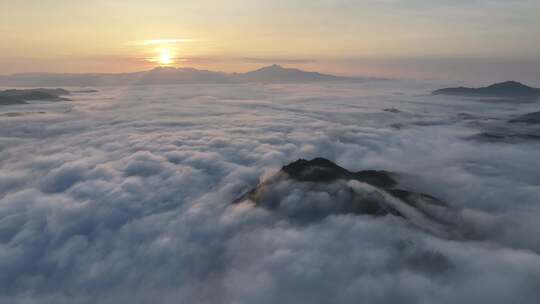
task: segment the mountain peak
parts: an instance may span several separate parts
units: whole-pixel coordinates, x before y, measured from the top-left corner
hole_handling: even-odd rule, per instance
[[[330,215],[348,214],[380,216],[392,215],[402,217],[421,228],[439,235],[450,235],[451,225],[438,216],[437,212],[443,208],[448,208],[446,204],[438,199],[427,194],[400,189],[391,172],[372,170],[352,172],[325,158],[317,158],[310,160],[300,159],[283,167],[281,171],[269,179],[261,183],[233,202],[237,204],[246,201],[254,202],[256,206],[265,208],[279,215],[304,223],[321,220]],[[331,203],[320,204],[317,199],[323,193],[330,199]],[[429,221],[417,221],[419,213]]]
[[[176,67],[166,66],[159,66],[154,68],[150,71],[169,71],[176,70]]]
[[[245,81],[280,82],[302,82],[325,81],[347,80],[347,78],[313,72],[309,72],[294,68],[286,68],[278,64],[274,64],[253,71],[242,74],[240,74],[240,78]]]
[[[265,68],[272,69],[284,69],[281,65],[277,64],[273,64],[267,67]]]
[[[516,81],[506,81],[504,82],[493,84],[487,87],[488,88],[499,88],[512,89],[521,88],[519,89],[525,88],[532,89],[532,88],[521,83]]]
[[[288,70],[282,66],[277,64],[273,64],[273,65],[263,67],[251,72],[278,72],[286,70]]]
[[[516,98],[540,98],[540,89],[533,88],[516,81],[504,81],[506,82],[497,83],[486,87],[476,88],[458,87],[460,88],[447,88],[439,90],[433,92],[433,94],[438,95],[472,96],[475,97],[493,97]]]
[[[350,176],[351,173],[329,160],[322,158],[316,158],[309,161],[304,159],[300,159],[290,164],[283,167],[282,170],[289,175],[297,179],[309,181],[328,181]]]

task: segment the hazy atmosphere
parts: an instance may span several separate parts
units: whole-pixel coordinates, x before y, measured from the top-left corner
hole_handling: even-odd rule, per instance
[[[540,79],[540,3],[536,1],[319,0],[315,1],[168,1],[0,0],[0,300],[0,304],[102,304],[187,303],[219,304],[486,303],[537,304],[540,298]]]
[[[2,36],[0,47],[0,73],[39,72],[119,72],[146,70],[152,67],[165,49],[174,65],[230,72],[242,72],[272,63],[291,64],[301,68],[339,74],[435,79],[457,79],[476,80],[480,77],[495,81],[512,79],[540,84],[540,36],[537,30],[540,26],[540,2],[533,0],[477,0],[471,1],[429,0],[337,0],[293,1],[237,0],[225,1],[119,0],[115,1],[49,0],[24,0],[20,1],[0,0],[0,32]]]

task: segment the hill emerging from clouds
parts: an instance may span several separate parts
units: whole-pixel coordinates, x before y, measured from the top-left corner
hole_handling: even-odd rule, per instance
[[[62,96],[71,94],[67,91],[62,89],[31,89],[27,90],[8,90],[0,91],[0,105],[10,105],[23,104],[29,101],[39,100],[46,101],[65,101],[70,100]]]
[[[540,89],[534,88],[515,81],[505,81],[507,82],[497,83],[486,87],[476,88],[461,87],[453,88],[447,88],[434,91],[433,94],[436,95],[462,96],[479,97],[493,97],[516,98],[540,98]]]
[[[292,68],[285,68],[276,64],[253,71],[244,73],[228,73],[188,68],[160,67],[147,71],[118,74],[79,74],[29,73],[0,76],[0,86],[103,86],[126,85],[150,85],[173,84],[200,84],[223,83],[285,83],[321,82],[328,81],[349,81],[357,78],[342,77],[314,72],[309,72]]]

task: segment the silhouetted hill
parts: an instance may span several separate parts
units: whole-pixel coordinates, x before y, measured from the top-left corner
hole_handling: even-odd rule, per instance
[[[533,88],[514,81],[505,82],[494,84],[487,87],[475,88],[460,87],[454,88],[447,88],[434,91],[433,94],[438,95],[469,96],[476,97],[493,97],[516,98],[540,98],[540,89]]]
[[[39,100],[46,101],[52,101],[69,100],[60,96],[62,96],[71,94],[69,92],[63,89],[45,89],[39,88],[41,89],[15,90],[8,90],[0,91],[0,105],[23,104],[27,101]]]
[[[386,171],[367,170],[367,171],[352,172],[324,158],[316,158],[311,161],[300,159],[284,167],[277,173],[269,179],[261,183],[238,199],[233,203],[252,202],[257,206],[265,208],[283,216],[302,222],[309,222],[319,220],[331,215],[342,214],[372,215],[377,216],[393,215],[405,218],[421,228],[443,235],[450,232],[447,221],[439,217],[441,211],[448,210],[447,205],[435,197],[426,194],[400,189],[395,178],[396,174]]]
[[[529,113],[521,116],[515,119],[510,120],[509,122],[513,123],[517,123],[522,122],[520,123],[535,124],[540,124],[540,111],[537,112]]]
[[[292,68],[284,68],[279,65],[273,65],[242,74],[236,74],[235,78],[242,82],[306,82],[329,81],[347,80],[347,78],[313,72],[308,72]]]
[[[320,182],[330,182],[339,179],[352,179],[368,183],[380,187],[393,187],[396,183],[391,176],[391,173],[384,171],[378,171],[370,170],[353,173],[324,158],[316,158],[310,161],[301,159],[283,167],[282,171],[286,173],[291,177],[299,181]]]
[[[61,74],[35,73],[19,74],[0,76],[0,86],[104,86],[127,85],[148,85],[173,84],[237,83],[256,82],[272,83],[334,81],[353,80],[353,78],[341,77],[313,72],[308,72],[297,69],[285,68],[277,65],[273,65],[250,72],[244,73],[235,73],[231,74],[190,68],[159,67],[148,71],[130,73],[114,74]]]

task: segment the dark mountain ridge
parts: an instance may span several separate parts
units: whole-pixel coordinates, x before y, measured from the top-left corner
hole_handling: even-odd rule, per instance
[[[56,89],[48,89],[40,88],[38,89],[16,90],[8,90],[0,91],[0,105],[4,105],[23,104],[29,101],[41,100],[42,101],[55,101],[70,100],[61,96],[70,95],[70,92],[60,88]]]
[[[475,97],[492,97],[515,98],[540,98],[540,89],[530,87],[515,81],[507,81],[505,82],[497,83],[486,87],[476,88],[461,87],[440,89],[433,92],[434,95],[466,96]]]
[[[259,207],[265,208],[285,217],[302,223],[306,223],[321,220],[330,215],[348,214],[380,216],[393,215],[406,219],[415,225],[438,235],[448,236],[453,233],[449,221],[440,215],[450,210],[447,204],[430,195],[400,188],[394,172],[372,170],[352,172],[324,158],[316,158],[311,160],[300,159],[283,167],[280,171],[233,202],[234,203],[250,202]]]
[[[517,123],[536,124],[540,124],[540,111],[536,111],[538,112],[534,112],[522,115],[516,118],[509,121],[509,122],[513,123]]]
[[[130,73],[114,74],[67,74],[33,73],[8,75],[0,76],[0,86],[103,86],[126,85],[144,85],[177,84],[248,83],[252,82],[273,83],[296,83],[330,81],[343,81],[352,80],[355,78],[342,77],[314,72],[309,72],[291,68],[287,68],[277,65],[273,65],[253,71],[245,73],[229,73],[201,70],[185,67],[180,68],[170,67],[158,67],[148,71]]]
[[[308,72],[292,68],[284,68],[279,65],[273,65],[242,74],[234,74],[233,77],[242,82],[299,82],[334,81],[345,80],[348,78],[314,72]]]

